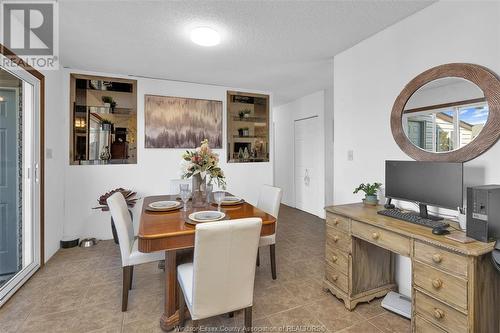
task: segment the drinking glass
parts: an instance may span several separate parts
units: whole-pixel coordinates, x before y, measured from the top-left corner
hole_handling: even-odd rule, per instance
[[[218,210],[220,213],[221,209],[221,204],[225,197],[225,191],[216,191],[212,193],[214,194],[213,195],[214,199],[218,206]]]
[[[180,184],[180,197],[184,204],[183,207],[183,211],[187,211],[187,202],[188,202],[191,195],[191,193],[189,189],[189,184]]]

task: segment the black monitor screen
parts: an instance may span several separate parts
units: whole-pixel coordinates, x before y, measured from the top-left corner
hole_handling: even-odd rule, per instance
[[[386,161],[385,177],[386,197],[415,202],[452,209],[463,206],[463,163],[428,162],[406,161]]]

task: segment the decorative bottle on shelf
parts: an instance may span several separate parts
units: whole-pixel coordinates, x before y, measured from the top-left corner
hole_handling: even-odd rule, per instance
[[[104,161],[109,161],[111,159],[111,155],[108,146],[104,146],[101,153],[100,154],[100,159]]]

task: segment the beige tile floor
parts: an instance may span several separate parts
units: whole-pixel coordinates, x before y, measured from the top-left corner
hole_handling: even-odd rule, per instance
[[[161,332],[159,321],[163,304],[163,273],[154,263],[135,267],[133,286],[129,298],[128,312],[121,313],[121,265],[119,248],[111,241],[103,241],[94,247],[86,249],[76,248],[58,251],[41,270],[0,309],[0,332]],[[261,265],[256,271],[253,320],[258,332],[278,332],[284,326],[285,330],[311,332],[410,332],[410,321],[381,309],[380,300],[360,305],[352,312],[347,311],[339,300],[321,288],[324,269],[324,221],[311,215],[282,205],[276,245],[278,278],[275,282],[271,278],[268,248],[261,249]],[[201,324],[208,330],[231,332],[231,328],[242,327],[244,314],[240,311],[232,318],[221,316],[204,320]]]

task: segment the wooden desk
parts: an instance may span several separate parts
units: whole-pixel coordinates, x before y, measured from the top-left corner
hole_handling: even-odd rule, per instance
[[[143,206],[141,214],[138,238],[138,243],[139,251],[144,252],[166,251],[165,258],[165,268],[166,272],[165,277],[165,298],[164,313],[160,320],[161,328],[166,331],[174,329],[178,322],[177,285],[176,281],[177,277],[177,263],[189,259],[191,250],[194,246],[195,231],[195,227],[184,222],[187,215],[195,211],[191,209],[187,212],[180,211],[166,212],[154,212],[146,211],[145,208],[148,204],[154,201],[165,200],[175,200],[176,196],[152,196],[144,198]],[[275,225],[276,219],[270,215],[247,203],[241,205],[224,208],[222,209],[232,220],[235,219],[251,217],[260,217],[263,222],[261,233],[262,236],[270,235],[275,232]],[[210,206],[202,208],[197,208],[196,211],[205,210],[216,210],[215,206]]]
[[[382,207],[366,206],[360,203],[326,207],[326,264],[324,284],[325,288],[344,301],[346,308],[352,310],[359,303],[383,296],[389,291],[397,288],[394,278],[394,252],[412,259],[412,332],[500,332],[500,274],[492,266],[489,253],[493,250],[494,243],[475,242],[464,244],[433,234],[430,228],[376,214]]]

